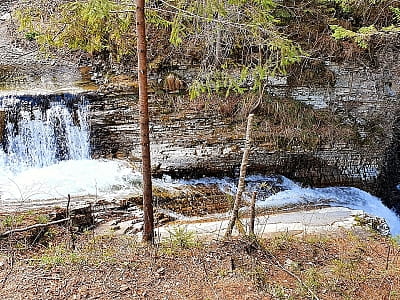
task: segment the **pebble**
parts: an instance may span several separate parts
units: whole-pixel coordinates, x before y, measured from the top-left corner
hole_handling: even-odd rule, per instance
[[[120,286],[120,292],[125,292],[131,288],[127,285],[124,284]]]
[[[1,16],[0,17],[0,21],[6,21],[11,20],[11,14],[9,13],[7,13]]]

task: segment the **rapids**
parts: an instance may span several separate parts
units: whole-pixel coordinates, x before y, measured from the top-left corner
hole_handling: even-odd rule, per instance
[[[19,95],[9,96],[0,96],[0,110],[5,112],[4,132],[0,150],[0,208],[5,210],[31,208],[49,205],[62,205],[70,194],[74,199],[82,199],[82,201],[103,199],[112,200],[141,194],[141,175],[132,169],[128,162],[119,160],[95,160],[90,158],[90,123],[88,106],[83,96],[69,94],[34,96]],[[319,188],[305,187],[283,176],[276,175],[270,176],[253,175],[246,178],[246,190],[245,197],[249,197],[254,190],[258,192],[257,207],[279,207],[309,204],[339,206],[362,210],[369,214],[384,218],[389,225],[393,235],[400,234],[400,221],[398,216],[384,205],[379,198],[359,189],[351,187],[333,187]],[[198,185],[215,185],[227,195],[235,195],[237,178],[206,178],[187,180],[173,180],[167,176],[161,179],[154,179],[153,186],[169,190],[182,190]]]

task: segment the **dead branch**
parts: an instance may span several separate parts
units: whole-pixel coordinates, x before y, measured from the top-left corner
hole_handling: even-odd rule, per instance
[[[0,238],[4,238],[14,233],[23,232],[38,228],[48,227],[49,226],[54,225],[65,222],[71,219],[70,218],[70,217],[67,218],[58,220],[43,224],[41,223],[32,225],[27,227],[10,230],[0,234]]]
[[[229,222],[228,227],[226,230],[225,237],[230,237],[232,234],[233,228],[238,218],[239,207],[242,199],[242,195],[244,191],[245,187],[245,182],[246,172],[250,151],[252,140],[251,135],[252,131],[252,127],[254,114],[251,113],[248,115],[247,126],[245,141],[245,146],[243,154],[242,161],[240,169],[240,173],[237,191],[234,204]]]
[[[253,239],[252,244],[256,249],[260,250],[266,254],[266,258],[274,265],[291,276],[299,282],[299,284],[303,286],[308,292],[314,300],[319,300],[319,298],[307,284],[297,275],[281,264],[277,258],[269,251],[256,240],[254,241]]]

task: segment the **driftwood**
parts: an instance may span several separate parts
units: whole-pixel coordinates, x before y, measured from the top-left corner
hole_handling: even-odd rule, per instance
[[[68,200],[66,210],[59,213],[53,213],[52,218],[54,221],[49,222],[45,224],[36,224],[26,227],[22,228],[18,228],[1,233],[0,234],[0,240],[14,233],[22,232],[32,230],[36,228],[44,228],[53,225],[60,224],[65,222],[69,222],[68,227],[80,230],[84,229],[89,228],[95,224],[94,214],[103,214],[107,212],[112,212],[130,204],[129,201],[124,201],[120,203],[116,203],[100,200],[94,203],[84,206],[77,207],[75,208],[71,208],[71,197],[72,196],[68,195]]]
[[[67,221],[71,219],[69,217],[67,218],[58,220],[43,224],[42,223],[38,224],[35,224],[27,227],[10,230],[0,234],[0,238],[4,238],[14,233],[23,232],[38,228],[42,228],[61,223],[62,223]]]

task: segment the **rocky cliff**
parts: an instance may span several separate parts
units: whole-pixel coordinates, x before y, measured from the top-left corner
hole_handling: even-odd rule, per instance
[[[263,100],[264,109],[259,112],[257,124],[254,130],[255,141],[250,160],[249,169],[254,172],[282,174],[309,184],[318,185],[349,185],[361,187],[375,193],[380,193],[387,188],[392,189],[399,181],[398,167],[397,141],[400,82],[400,70],[398,45],[377,55],[378,60],[374,66],[332,63],[328,61],[309,62],[298,77],[291,75],[270,80],[268,88],[269,97]],[[244,121],[226,114],[213,102],[192,102],[182,96],[160,92],[152,94],[150,102],[151,119],[152,161],[154,173],[165,173],[177,176],[232,175],[237,172],[241,160],[244,132]],[[98,95],[90,97],[92,120],[92,144],[94,156],[130,157],[133,162],[140,160],[140,154],[137,97],[133,95]],[[316,135],[317,141],[312,144],[306,137],[304,142],[271,143],[270,135],[276,135],[276,122],[268,112],[271,98],[301,103],[307,109],[294,111],[293,114],[306,114],[311,107],[322,116],[312,120],[325,124],[311,128],[315,132],[305,132],[309,136]],[[193,72],[190,68],[181,66],[174,71],[180,78],[185,79],[185,73]],[[335,129],[335,133],[332,137],[324,132]],[[290,130],[295,131],[297,127],[292,124]],[[155,82],[161,82],[160,78],[153,78]],[[339,117],[333,121],[332,115]]]

